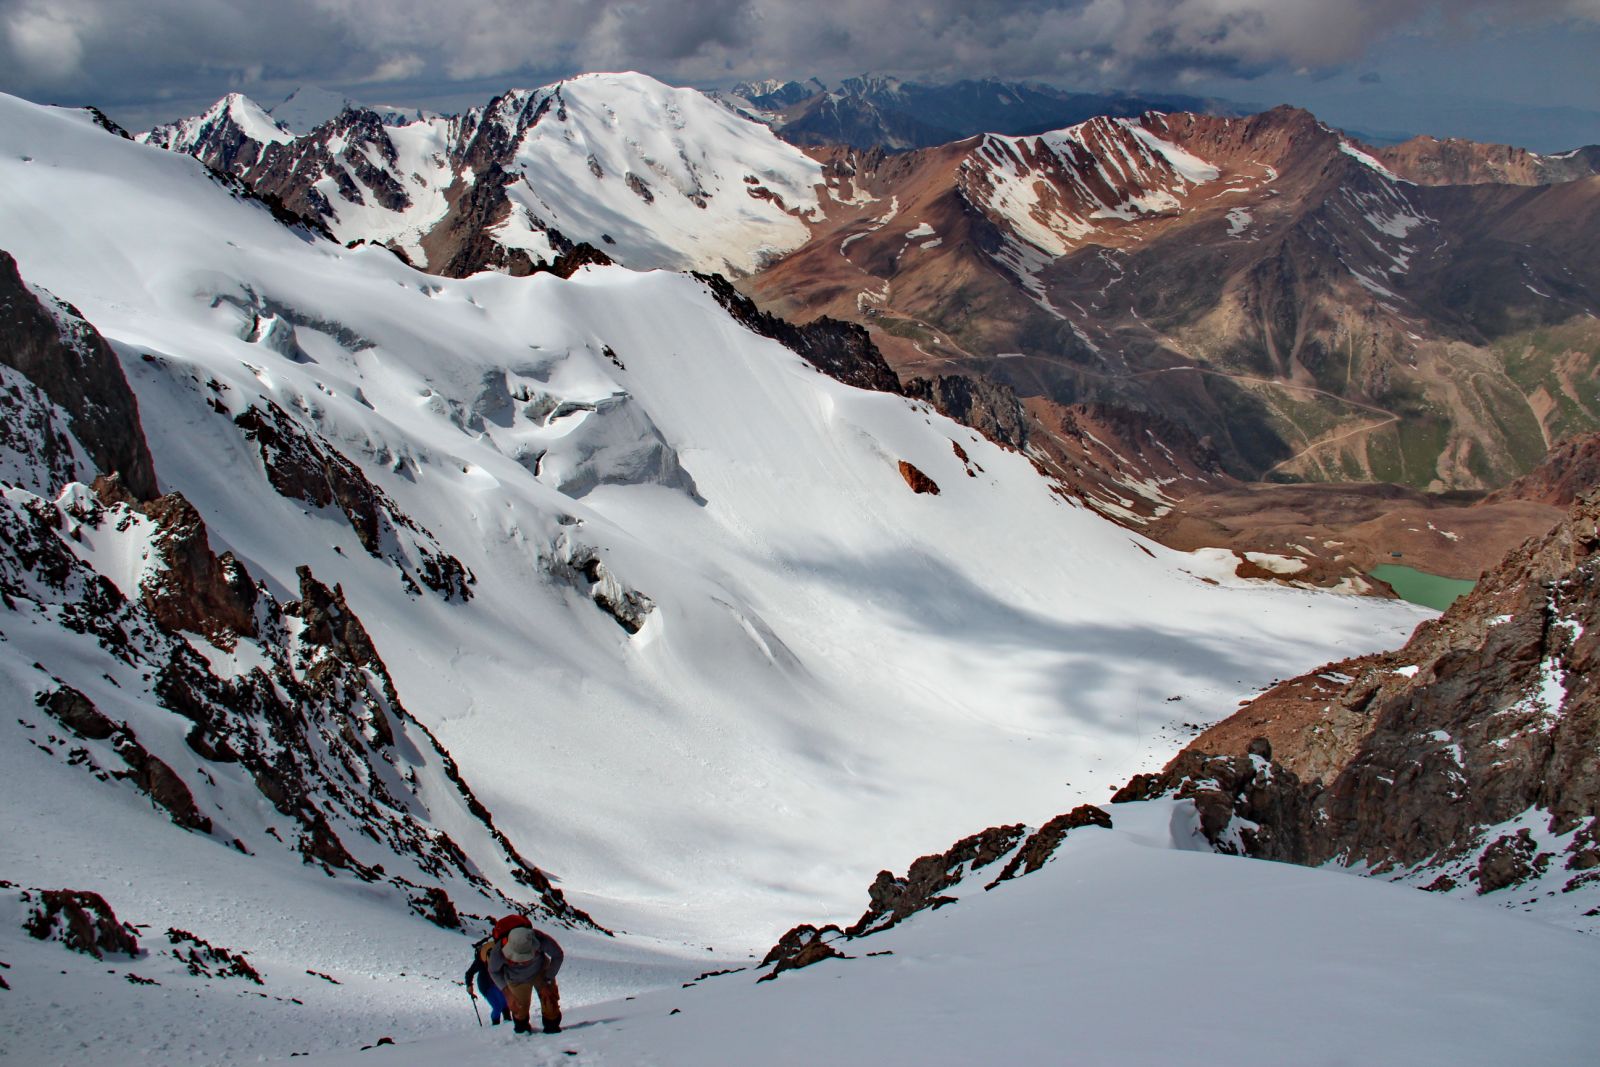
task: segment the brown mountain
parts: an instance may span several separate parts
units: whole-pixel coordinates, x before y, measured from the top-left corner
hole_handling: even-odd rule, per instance
[[[1553,155],[1543,155],[1513,146],[1487,144],[1452,138],[1447,139],[1419,136],[1399,144],[1372,150],[1372,154],[1398,175],[1417,184],[1434,185],[1506,184],[1519,185],[1542,185],[1577,180],[1600,173],[1600,144]]]
[[[1433,490],[1494,487],[1532,468],[1554,439],[1600,425],[1590,383],[1600,351],[1600,261],[1591,253],[1600,223],[1600,178],[1550,185],[1421,185],[1402,179],[1369,152],[1301,111],[1282,108],[1242,120],[1185,114],[1092,120],[1072,129],[1031,137],[986,136],[905,155],[827,149],[830,199],[809,243],[743,285],[761,301],[785,315],[852,317],[869,325],[898,371],[921,374],[954,368],[1011,384],[1035,418],[1034,440],[1065,468],[1085,466],[1084,451],[1062,427],[1086,412],[1121,431],[1104,445],[1124,462],[1092,497],[1118,511],[1152,514],[1219,471],[1238,480],[1391,481]],[[1164,472],[1145,467],[1136,458],[1153,440],[1175,455]]]

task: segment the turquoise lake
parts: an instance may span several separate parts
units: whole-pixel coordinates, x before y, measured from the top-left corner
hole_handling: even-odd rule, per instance
[[[1445,610],[1459,597],[1470,591],[1476,585],[1473,581],[1453,579],[1431,574],[1398,564],[1380,564],[1370,572],[1371,576],[1388,583],[1402,599],[1440,611]]]

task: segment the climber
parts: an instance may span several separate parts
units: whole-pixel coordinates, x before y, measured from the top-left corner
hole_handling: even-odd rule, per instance
[[[491,1024],[498,1026],[508,1011],[505,996],[493,982],[488,973],[488,959],[495,940],[491,937],[485,937],[473,946],[473,961],[464,978],[470,995],[475,997],[474,987],[483,994],[484,999],[491,1009]]]
[[[501,919],[494,927],[492,943],[486,958],[489,977],[504,995],[517,1034],[531,1033],[530,1017],[532,993],[538,991],[544,1033],[560,1033],[561,1016],[557,978],[565,953],[553,938],[541,931],[535,930],[526,916],[512,915]]]

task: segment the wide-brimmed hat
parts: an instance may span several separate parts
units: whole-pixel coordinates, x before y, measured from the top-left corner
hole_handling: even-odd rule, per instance
[[[512,930],[507,934],[502,950],[503,955],[509,962],[522,963],[533,959],[539,949],[532,929],[527,927],[519,927]]]

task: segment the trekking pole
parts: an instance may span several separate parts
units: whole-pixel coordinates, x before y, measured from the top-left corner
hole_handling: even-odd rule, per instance
[[[477,998],[470,984],[466,987],[480,1028],[483,1027],[483,1021],[477,1005]]]

